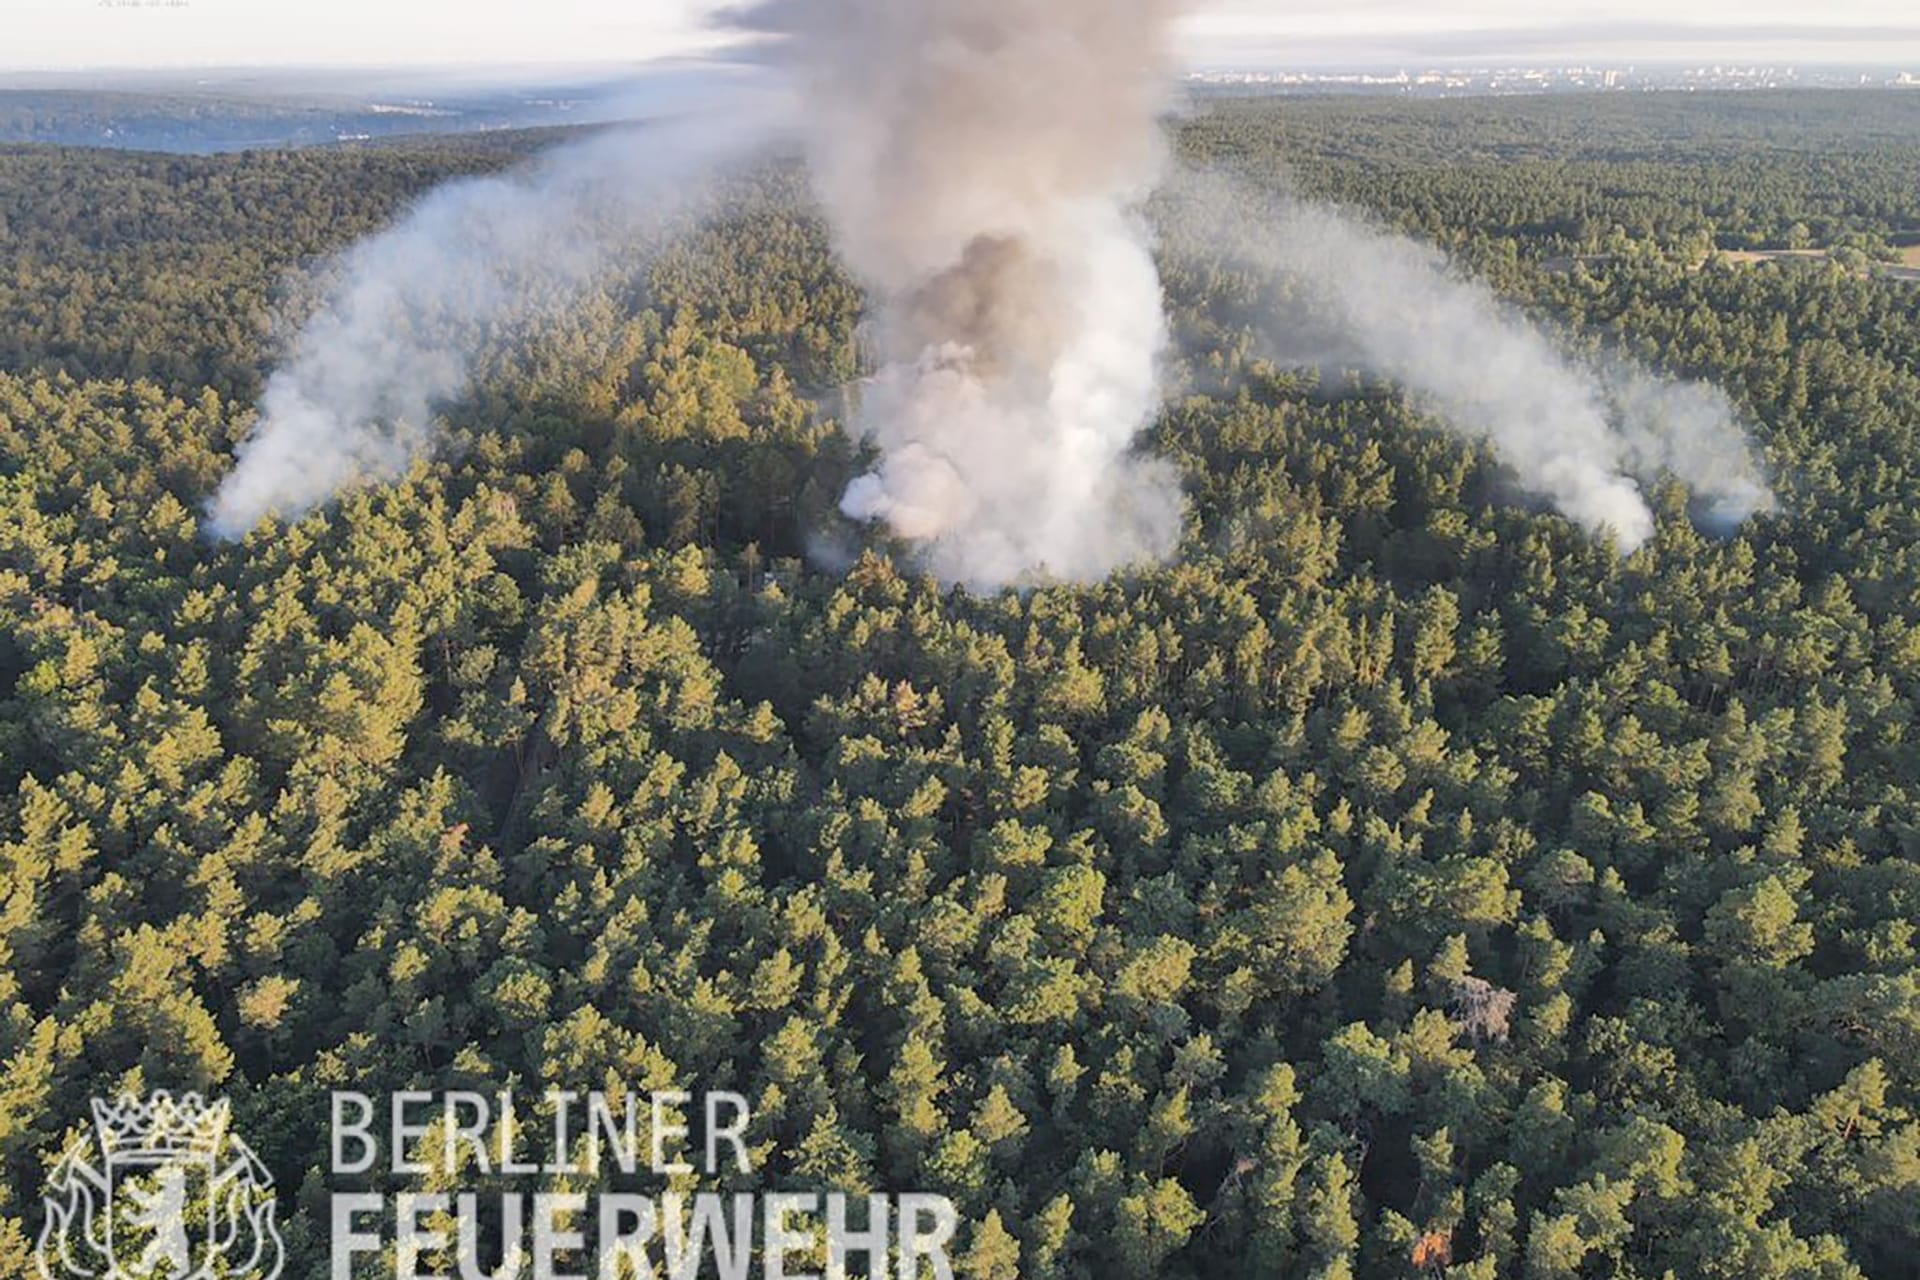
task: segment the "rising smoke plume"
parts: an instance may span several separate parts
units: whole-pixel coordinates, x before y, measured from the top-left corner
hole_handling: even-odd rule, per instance
[[[662,125],[561,151],[528,172],[443,187],[394,228],[355,247],[340,264],[338,283],[267,386],[257,427],[210,507],[213,532],[237,538],[269,514],[296,517],[350,486],[399,477],[432,442],[432,414],[463,391],[482,343],[535,297],[582,286],[617,246],[685,212],[675,193],[769,139],[773,117],[799,120],[816,190],[844,261],[868,289],[872,376],[854,395],[854,430],[877,448],[878,464],[846,490],[842,511],[912,542],[925,565],[945,580],[982,588],[1043,579],[1086,581],[1170,556],[1182,536],[1183,505],[1174,468],[1135,453],[1137,438],[1159,409],[1169,328],[1143,204],[1164,177],[1175,24],[1185,0],[766,0],[732,11],[733,26],[773,38],[767,54],[799,96],[797,110],[781,111],[782,94],[735,95]],[[1642,483],[1668,473],[1690,484],[1713,525],[1732,526],[1773,501],[1726,398],[1708,387],[1672,385],[1623,363],[1600,371],[1577,364],[1484,286],[1457,277],[1438,251],[1298,200],[1249,202],[1243,185],[1185,174],[1164,203],[1178,234],[1291,283],[1352,362],[1399,383],[1460,433],[1487,441],[1524,484],[1586,529],[1631,551],[1654,532]]]
[[[434,414],[467,390],[474,360],[498,332],[545,306],[563,305],[617,254],[697,215],[704,179],[761,144],[769,134],[773,101],[759,92],[730,92],[690,110],[554,151],[523,171],[450,183],[429,194],[400,223],[353,246],[333,267],[334,282],[265,386],[255,427],[239,448],[236,466],[208,504],[209,533],[237,540],[269,516],[296,519],[349,489],[398,479],[435,444]]]
[[[1576,361],[1484,284],[1459,276],[1438,249],[1372,227],[1343,211],[1255,191],[1220,175],[1186,172],[1171,186],[1165,206],[1184,238],[1259,274],[1280,277],[1323,330],[1315,341],[1339,359],[1396,383],[1458,434],[1487,442],[1520,482],[1580,526],[1631,553],[1651,537],[1656,526],[1642,484],[1670,474],[1685,483],[1704,509],[1701,522],[1724,532],[1774,503],[1760,463],[1724,393],[1702,384],[1668,382],[1619,358],[1592,367]],[[1265,322],[1282,355],[1298,316],[1280,313]]]
[[[879,449],[878,466],[848,488],[842,510],[918,544],[924,564],[944,579],[987,588],[1038,576],[1085,581],[1170,554],[1181,536],[1182,502],[1174,469],[1132,453],[1135,439],[1156,413],[1167,327],[1149,233],[1138,209],[1161,175],[1166,149],[1159,118],[1172,92],[1174,0],[780,0],[748,10],[744,23],[783,38],[776,56],[792,72],[806,107],[805,139],[815,185],[847,265],[868,289],[874,375],[861,390],[853,428]]]

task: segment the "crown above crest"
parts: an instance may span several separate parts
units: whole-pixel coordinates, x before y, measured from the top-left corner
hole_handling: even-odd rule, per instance
[[[177,1097],[159,1090],[145,1101],[125,1094],[111,1105],[96,1098],[91,1104],[101,1152],[108,1157],[134,1155],[169,1157],[217,1156],[225,1141],[231,1112],[226,1099],[208,1106],[196,1092]]]

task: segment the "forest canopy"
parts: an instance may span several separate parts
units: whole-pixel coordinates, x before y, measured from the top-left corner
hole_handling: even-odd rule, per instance
[[[1882,269],[1920,237],[1920,94],[1800,94],[1437,102],[1231,100],[1177,126],[1183,156],[1348,205],[1446,247],[1579,351],[1610,350],[1726,388],[1768,456],[1781,508],[1722,539],[1695,529],[1677,484],[1658,492],[1656,539],[1627,558],[1520,496],[1488,452],[1442,432],[1390,385],[1273,361],[1248,322],[1274,288],[1189,244],[1164,254],[1179,390],[1147,444],[1180,468],[1191,509],[1179,562],[1094,586],[982,595],[945,589],[832,513],[863,458],[838,421],[836,391],[859,376],[862,303],[790,167],[743,178],[725,216],[498,347],[447,419],[451,445],[401,482],[226,546],[200,528],[276,349],[340,250],[446,178],[513,164],[537,135],[192,158],[0,147],[0,1255],[0,1276],[28,1275],[45,1174],[101,1094],[162,1088],[219,1092],[279,1184],[292,1275],[324,1269],[328,1090],[735,1089],[752,1101],[758,1176],[791,1185],[939,1190],[962,1209],[961,1274],[1012,1277],[1889,1277],[1910,1273],[1920,1234],[1920,286]]]

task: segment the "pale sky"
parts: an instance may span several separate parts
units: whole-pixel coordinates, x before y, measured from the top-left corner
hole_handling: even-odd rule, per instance
[[[700,19],[713,0],[0,0],[0,68],[55,70],[269,66],[606,66],[699,52],[715,43]],[[1391,64],[1485,59],[1655,61],[1762,60],[1779,63],[1853,63],[1920,68],[1920,7],[1903,0],[1585,0],[1205,0],[1187,27],[1187,51],[1196,65]]]

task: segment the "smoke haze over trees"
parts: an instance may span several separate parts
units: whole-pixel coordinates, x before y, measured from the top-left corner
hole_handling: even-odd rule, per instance
[[[1172,104],[1178,0],[1074,1],[1039,7],[1016,0],[773,0],[733,13],[737,29],[763,38],[776,87],[737,87],[679,115],[558,151],[525,173],[459,184],[433,194],[392,229],[353,248],[338,265],[339,283],[300,331],[261,398],[263,418],[209,511],[214,535],[238,539],[270,516],[295,518],[348,489],[393,480],[438,443],[431,417],[466,389],[476,348],[549,291],[573,289],[612,253],[637,251],[661,225],[713,212],[706,191],[730,164],[784,134],[775,122],[793,116],[837,254],[866,292],[869,378],[841,392],[853,434],[878,452],[873,468],[847,486],[840,511],[901,538],[940,579],[988,590],[1014,583],[1090,580],[1168,560],[1181,539],[1184,505],[1175,470],[1135,448],[1161,401],[1167,326],[1145,203],[1165,174],[1161,118]],[[1655,529],[1641,486],[1671,474],[1688,484],[1713,527],[1732,528],[1773,500],[1727,401],[1710,387],[1667,387],[1650,371],[1625,365],[1610,379],[1577,369],[1517,311],[1449,271],[1441,254],[1333,211],[1289,201],[1269,213],[1224,177],[1195,171],[1178,176],[1166,231],[1299,281],[1345,351],[1437,407],[1457,429],[1489,442],[1527,488],[1624,553],[1639,549]],[[1278,332],[1294,326],[1303,299],[1279,296],[1269,321]],[[817,546],[844,541],[822,529]]]
[[[1461,433],[1485,441],[1527,487],[1593,534],[1631,553],[1652,537],[1656,525],[1642,488],[1669,476],[1687,485],[1710,527],[1725,530],[1774,505],[1761,465],[1725,395],[1701,383],[1671,383],[1613,357],[1600,368],[1584,368],[1488,288],[1458,275],[1433,248],[1360,222],[1354,215],[1285,196],[1267,196],[1220,173],[1189,171],[1174,179],[1164,215],[1177,242],[1198,253],[1217,252],[1242,269],[1279,278],[1278,297],[1266,309],[1264,326],[1282,363],[1303,339],[1321,362],[1366,370],[1403,387]]]

